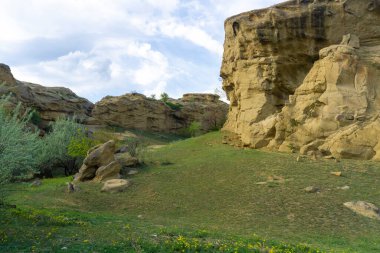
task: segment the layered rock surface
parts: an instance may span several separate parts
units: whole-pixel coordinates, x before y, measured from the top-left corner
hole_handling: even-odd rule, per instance
[[[192,122],[196,121],[201,123],[202,130],[206,132],[216,127],[223,125],[227,114],[228,106],[227,104],[219,100],[219,96],[211,94],[185,94],[181,100],[169,99],[170,104],[175,106],[170,106],[162,101],[149,98],[141,94],[125,94],[125,95],[114,97],[109,96],[104,98],[96,104],[92,113],[92,119],[87,123],[92,124],[101,124],[124,127],[130,129],[135,129],[151,131],[176,133],[187,127]]]
[[[0,64],[0,84],[5,83],[0,89],[0,95],[4,95],[11,92],[12,96],[10,100],[14,104],[21,102],[26,107],[32,108],[38,111],[43,123],[47,123],[56,119],[59,117],[68,116],[75,116],[79,119],[86,119],[90,115],[93,105],[93,104],[86,99],[79,97],[73,92],[70,89],[62,87],[47,87],[31,83],[19,81],[14,78],[9,67],[4,64]]]
[[[225,24],[226,33],[225,50],[221,72],[224,88],[231,102],[228,119],[223,129],[236,135],[227,140],[236,144],[258,148],[264,147],[283,151],[298,150],[302,153],[317,152],[326,155],[348,158],[379,159],[380,151],[379,147],[378,120],[380,100],[378,96],[380,87],[380,5],[378,1],[367,0],[325,1],[290,1],[267,9],[249,12],[228,19]]]
[[[96,146],[89,150],[78,173],[75,176],[75,180],[78,181],[94,180],[99,182],[104,181],[111,179],[120,179],[121,164],[116,160],[114,155],[115,151],[115,142],[112,140],[103,144]]]

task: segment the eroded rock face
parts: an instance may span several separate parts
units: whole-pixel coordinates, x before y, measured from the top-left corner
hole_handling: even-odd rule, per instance
[[[16,80],[13,76],[9,67],[4,64],[0,64],[0,84],[4,82],[4,86],[0,88],[0,95],[12,93],[11,101],[15,104],[22,102],[23,106],[32,108],[38,111],[42,120],[46,124],[60,117],[75,116],[79,119],[85,119],[89,117],[93,104],[86,99],[79,97],[73,92],[70,89],[62,87],[45,87],[40,85]]]
[[[228,119],[223,129],[234,134],[228,141],[255,148],[266,148],[283,151],[300,150],[302,154],[318,150],[321,154],[332,154],[337,157],[371,159],[376,157],[379,137],[377,133],[369,129],[378,127],[379,97],[380,57],[380,17],[378,1],[369,0],[353,1],[325,1],[289,1],[271,8],[257,11],[248,12],[228,19],[225,24],[226,33],[225,50],[221,72],[224,88],[231,102]]]
[[[169,99],[169,102],[176,107],[172,108],[161,101],[149,98],[141,94],[125,94],[125,95],[114,97],[109,96],[104,98],[99,102],[95,104],[95,108],[92,112],[91,124],[103,124],[123,127],[129,129],[135,129],[151,131],[176,133],[187,127],[191,122],[196,121],[201,123],[202,130],[206,132],[216,127],[223,125],[225,120],[228,108],[227,104],[219,100],[219,96],[211,94],[185,94],[181,100]]]
[[[161,131],[170,131],[179,128],[180,124],[177,125],[175,120],[170,116],[171,112],[169,108],[161,101],[148,98],[141,94],[127,94],[120,96],[108,96],[96,103],[91,116],[96,119],[95,123],[101,123],[99,124],[118,126],[130,129]]]

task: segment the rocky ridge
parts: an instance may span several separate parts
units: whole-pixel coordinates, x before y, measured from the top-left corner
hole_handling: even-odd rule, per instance
[[[165,103],[159,100],[148,98],[141,94],[135,93],[127,94],[120,96],[107,96],[94,105],[86,99],[79,97],[69,89],[62,87],[46,87],[36,84],[16,80],[13,76],[9,67],[4,64],[0,64],[0,84],[4,83],[0,88],[0,95],[12,94],[9,101],[11,107],[15,107],[20,101],[24,107],[33,108],[38,112],[41,119],[40,127],[45,128],[49,122],[53,121],[60,117],[74,116],[86,125],[101,125],[118,126],[129,129],[133,129],[162,132],[180,133],[193,122],[201,122],[201,131],[206,132],[215,128],[219,128],[224,124],[228,109],[228,105],[219,100],[219,96],[212,94],[202,94],[196,93],[186,94],[180,99],[170,99]]]
[[[299,151],[304,154],[332,155],[339,158],[380,159],[379,111],[380,99],[377,95],[380,88],[380,1],[369,0],[351,1],[311,1],[289,1],[266,9],[244,13],[230,18],[225,22],[226,38],[221,75],[223,79],[223,86],[231,103],[227,122],[223,129],[228,133],[226,141],[235,145],[284,151]]]
[[[222,126],[225,120],[228,108],[227,104],[219,100],[219,96],[212,94],[186,94],[180,99],[169,99],[166,103],[162,101],[150,98],[138,93],[132,93],[114,97],[108,96],[96,103],[92,113],[93,118],[89,120],[88,124],[100,124],[124,127],[128,129],[134,129],[150,131],[178,133],[195,121],[201,123],[201,130],[205,132]]]
[[[73,92],[70,89],[62,87],[47,87],[31,83],[19,81],[14,78],[9,67],[4,64],[0,64],[0,84],[3,83],[0,87],[0,95],[6,95],[11,93],[10,102],[15,106],[18,102],[22,102],[23,106],[32,108],[38,111],[42,121],[42,125],[46,126],[50,122],[60,117],[67,116],[75,116],[79,119],[84,120],[89,116],[93,107],[92,103],[86,99],[79,97]]]

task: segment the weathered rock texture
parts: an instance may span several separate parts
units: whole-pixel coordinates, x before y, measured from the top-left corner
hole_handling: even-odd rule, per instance
[[[373,219],[380,220],[380,209],[376,206],[374,204],[362,201],[357,201],[355,202],[348,202],[344,203],[344,206],[348,208],[354,212],[360,215]]]
[[[298,150],[305,154],[313,152],[347,158],[380,159],[380,145],[379,122],[380,99],[378,95],[380,91],[380,2],[376,0],[310,1],[291,1],[266,9],[244,13],[228,19],[225,23],[226,36],[223,63],[221,70],[224,88],[231,103],[227,121],[223,130],[235,134],[227,140],[240,145],[256,148],[266,148],[283,151]]]
[[[120,173],[121,167],[120,163],[116,160],[114,155],[115,151],[115,142],[112,140],[103,144],[96,146],[89,150],[86,157],[83,162],[83,164],[79,171],[75,176],[75,181],[80,181],[93,180],[98,182],[105,181],[111,179],[116,179],[120,178]]]
[[[171,106],[159,100],[152,99],[140,94],[125,94],[125,95],[114,97],[109,96],[104,98],[96,104],[92,112],[92,119],[88,122],[91,124],[103,124],[123,127],[129,129],[135,129],[162,132],[170,132],[175,133],[179,132],[191,124],[190,123],[196,121],[201,123],[201,130],[205,132],[223,125],[227,114],[228,106],[227,104],[219,100],[219,96],[211,94],[185,94],[182,98],[177,100],[173,99],[169,99]]]
[[[70,116],[75,116],[79,119],[84,119],[89,117],[93,104],[86,99],[79,97],[68,88],[60,87],[45,87],[40,85],[16,80],[13,76],[9,67],[4,64],[0,64],[0,84],[4,82],[4,85],[0,89],[0,95],[4,95],[11,92],[13,94],[10,100],[13,104],[17,104],[18,102],[22,102],[23,106],[32,108],[38,111],[43,123],[47,123],[56,119],[59,117]]]

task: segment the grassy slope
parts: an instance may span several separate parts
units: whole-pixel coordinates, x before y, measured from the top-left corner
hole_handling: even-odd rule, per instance
[[[24,184],[14,185],[8,200],[22,208],[31,208],[47,210],[54,215],[61,213],[89,222],[84,228],[64,227],[54,231],[55,239],[53,244],[61,245],[76,242],[66,238],[80,238],[94,243],[125,240],[126,235],[130,237],[132,232],[125,233],[125,227],[148,237],[155,233],[159,234],[163,231],[175,231],[175,233],[186,233],[190,231],[202,231],[209,237],[227,238],[234,236],[249,238],[254,234],[266,238],[294,243],[305,243],[326,250],[343,250],[347,252],[380,252],[380,222],[358,216],[343,207],[343,202],[355,200],[366,200],[380,206],[380,163],[357,161],[344,161],[337,163],[330,161],[313,161],[306,159],[298,163],[293,155],[250,150],[241,150],[221,144],[221,137],[219,133],[212,133],[204,136],[175,143],[153,151],[147,155],[148,166],[139,174],[133,177],[133,185],[124,193],[111,195],[99,192],[100,185],[89,183],[81,184],[82,191],[72,194],[66,194],[64,182],[68,179],[45,180],[43,186],[36,188],[31,188]],[[283,183],[255,184],[266,180],[272,176],[278,176],[288,179]],[[6,225],[11,228],[10,237],[20,229],[27,233],[28,229],[10,222]],[[312,185],[320,187],[322,193],[314,194],[305,193],[303,189]],[[330,171],[343,171],[343,177],[331,176]],[[345,191],[336,188],[348,184],[351,190]],[[38,228],[48,234],[52,226]]]

